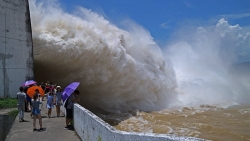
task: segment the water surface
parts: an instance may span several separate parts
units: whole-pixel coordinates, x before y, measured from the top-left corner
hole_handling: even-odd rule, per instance
[[[130,117],[123,118],[126,116],[118,115],[106,116],[106,120],[112,124],[112,119],[117,123],[114,127],[120,130],[137,132],[147,132],[165,134],[175,134],[181,136],[189,136],[201,138],[211,140],[218,141],[222,140],[233,141],[245,141],[250,140],[250,105],[241,105],[233,106],[226,108],[221,108],[217,106],[203,105],[197,108],[184,107],[180,109],[166,110],[155,112],[137,112],[135,116],[130,115]],[[117,122],[119,120],[122,122]]]
[[[5,115],[0,115],[0,140],[3,141],[7,138],[6,137],[8,134],[15,119],[13,116]]]

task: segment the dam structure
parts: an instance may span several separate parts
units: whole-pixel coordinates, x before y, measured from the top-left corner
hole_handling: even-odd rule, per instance
[[[34,65],[33,50],[32,35],[30,15],[29,8],[29,4],[28,0],[0,0],[0,31],[0,77],[0,98],[5,98],[10,97],[15,98],[19,87],[26,81],[34,78]],[[192,137],[180,137],[175,135],[165,134],[141,133],[130,132],[120,131],[115,129],[107,123],[85,108],[78,104],[74,104],[74,121],[75,131],[81,140],[86,141],[154,141],[203,141],[203,139],[196,138]],[[20,134],[24,134],[27,135],[26,130],[16,135],[19,133],[14,133],[20,141]],[[65,111],[63,105],[61,109],[64,113]],[[13,124],[20,124],[17,121]],[[46,135],[45,138],[41,138],[42,140],[46,139]],[[53,126],[57,126],[55,122]],[[46,123],[46,119],[44,122]]]
[[[28,0],[0,0],[0,60],[0,98],[8,98],[6,97],[15,98],[16,94],[19,90],[19,88],[26,80],[33,79],[34,75],[33,70],[33,54],[32,35],[30,18],[29,5]]]
[[[192,137],[178,136],[177,136],[173,134],[164,134],[144,133],[132,132],[128,132],[117,130],[91,112],[78,104],[74,104],[74,124],[75,130],[79,137],[84,141],[207,141],[204,139]],[[65,110],[63,106],[61,106],[61,111],[65,114]]]

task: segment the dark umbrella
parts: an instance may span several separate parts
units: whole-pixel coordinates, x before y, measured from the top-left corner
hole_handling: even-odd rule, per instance
[[[74,89],[75,91],[78,86],[79,86],[80,82],[74,82],[72,83],[65,88],[62,94],[62,98],[64,102],[74,91]]]

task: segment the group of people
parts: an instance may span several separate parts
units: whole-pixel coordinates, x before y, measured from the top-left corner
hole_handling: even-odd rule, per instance
[[[33,131],[44,131],[47,129],[42,126],[42,119],[41,115],[40,104],[42,105],[42,100],[43,102],[45,97],[47,98],[46,107],[48,110],[47,114],[49,119],[50,117],[51,119],[52,108],[56,107],[56,111],[57,117],[60,117],[60,107],[62,104],[62,88],[59,86],[47,82],[45,85],[42,82],[39,86],[44,90],[45,94],[44,96],[41,96],[38,89],[36,89],[34,94],[31,98],[27,93],[27,88],[25,91],[25,87],[20,86],[19,91],[17,94],[18,104],[18,108],[19,120],[20,122],[24,122],[24,111],[26,111],[26,105],[27,107],[29,102],[30,104],[31,117],[33,117]],[[73,104],[76,102],[80,101],[82,99],[77,98],[77,95],[79,95],[79,90],[75,90],[69,97],[65,103],[66,113],[66,124],[65,129],[73,129],[72,122],[71,124],[73,117]],[[39,121],[40,128],[38,130],[36,127],[36,119],[40,120]],[[29,86],[28,88],[32,87],[33,86]]]
[[[36,90],[36,92],[33,97],[33,100],[31,102],[32,109],[33,123],[33,131],[45,131],[46,129],[47,128],[43,128],[42,124],[42,120],[40,112],[39,105],[43,103],[39,100],[38,101],[39,95],[37,94],[38,92],[38,90]],[[21,87],[20,86],[19,91],[17,94],[18,104],[18,110],[19,120],[20,122],[24,122],[25,121],[24,118],[25,104],[27,101],[26,97],[27,98],[28,97],[24,91],[24,89],[25,88]],[[36,121],[37,117],[39,119],[39,123],[40,127],[38,130],[36,127]]]
[[[60,86],[56,86],[56,89],[51,89],[47,92],[46,96],[47,94],[47,101],[46,108],[48,108],[48,117],[51,118],[51,115],[52,109],[52,107],[53,109],[55,104],[56,108],[57,117],[60,117],[60,107],[62,104],[62,88]],[[44,98],[45,97],[40,98],[43,100]]]

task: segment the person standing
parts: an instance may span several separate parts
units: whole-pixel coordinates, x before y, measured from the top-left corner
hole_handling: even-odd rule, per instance
[[[19,122],[24,122],[25,121],[24,118],[25,107],[26,99],[26,94],[24,93],[24,89],[25,88],[21,87],[19,89],[20,92],[17,93],[18,104],[18,108]]]
[[[48,109],[48,116],[50,119],[51,116],[51,112],[53,107],[54,109],[54,90],[51,89],[48,94],[47,99],[47,106],[46,106]]]
[[[78,97],[76,96],[80,94],[79,90],[75,90],[68,98],[65,104],[67,105],[65,105],[66,109],[66,124],[65,129],[73,130],[74,128],[71,126],[70,125],[72,121],[73,117],[73,104],[81,100],[80,98],[76,98]]]
[[[55,93],[56,97],[56,104],[55,102],[56,106],[56,109],[57,117],[60,117],[60,109],[62,97],[62,90],[60,86],[57,86],[56,89],[56,95]]]
[[[46,84],[45,82],[45,91],[44,89],[45,94],[48,94],[50,90],[50,82],[48,80]]]
[[[25,112],[29,112],[30,110],[31,100],[31,96],[30,98],[28,94],[27,93],[27,92],[29,88],[29,86],[25,86],[24,88],[24,92],[26,95],[25,109]]]
[[[46,129],[47,128],[43,128],[42,125],[42,120],[40,112],[39,105],[43,103],[38,99],[38,94],[35,94],[33,97],[33,99],[31,103],[32,108],[33,122],[33,131],[45,131]],[[36,118],[40,119],[39,120],[40,129],[37,129],[36,126]]]
[[[45,86],[43,82],[41,82],[40,86],[43,90],[44,92],[45,90]],[[44,96],[42,96],[42,101],[44,101]]]

